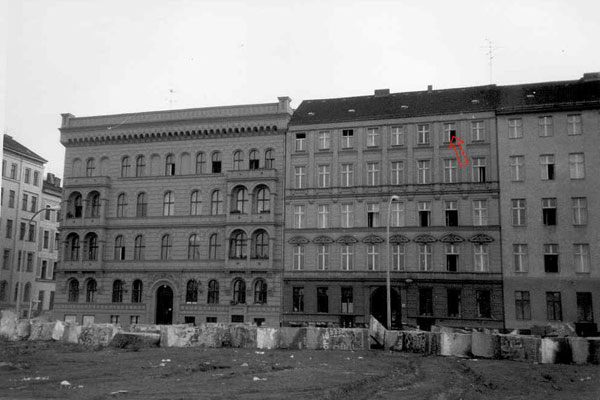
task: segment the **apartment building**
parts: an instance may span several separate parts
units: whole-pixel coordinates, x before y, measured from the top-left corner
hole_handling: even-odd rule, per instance
[[[62,114],[61,142],[66,148],[61,240],[63,244],[55,306],[57,318],[79,322],[150,323],[250,322],[278,327],[281,310],[281,291],[283,218],[283,184],[285,131],[292,113],[289,97],[281,97],[273,103],[84,117]]]

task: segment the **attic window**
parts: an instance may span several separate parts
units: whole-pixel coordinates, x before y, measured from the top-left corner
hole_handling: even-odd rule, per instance
[[[314,116],[315,114],[315,113],[311,111],[307,113],[309,116]]]
[[[355,109],[348,109],[348,112],[353,113],[355,112]]]
[[[472,99],[471,102],[473,104],[479,104],[479,100],[477,99]]]

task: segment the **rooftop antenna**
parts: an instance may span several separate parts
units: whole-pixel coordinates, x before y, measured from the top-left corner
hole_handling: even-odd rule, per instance
[[[172,111],[173,107],[173,97],[176,92],[175,91],[173,88],[169,88],[169,107]]]
[[[489,72],[489,80],[490,85],[493,84],[493,60],[495,56],[494,51],[499,49],[503,47],[497,46],[495,46],[493,42],[489,39],[485,38],[487,45],[482,47],[487,49],[486,55],[488,56]]]

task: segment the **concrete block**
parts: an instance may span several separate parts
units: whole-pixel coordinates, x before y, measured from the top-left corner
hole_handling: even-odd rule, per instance
[[[307,348],[307,328],[303,327],[283,327],[278,330],[280,331],[278,348],[285,349],[303,349]]]
[[[162,347],[199,347],[218,348],[224,345],[229,345],[230,341],[229,330],[227,327],[220,326],[216,324],[203,324],[197,327],[186,325],[164,325],[160,327],[160,342]]]
[[[385,337],[386,329],[384,325],[380,323],[377,319],[371,316],[369,326],[369,335],[373,341],[380,346],[383,346],[385,343]]]
[[[186,324],[185,325],[159,325],[160,333],[160,343],[161,347],[183,347],[190,341],[187,338],[188,332],[191,328]]]
[[[471,334],[453,333],[449,333],[442,331],[440,334],[441,339],[440,344],[440,353],[442,356],[469,357],[471,356],[471,350],[472,336]]]
[[[231,324],[228,328],[230,340],[230,346],[238,348],[257,348],[257,327],[252,325],[244,324]]]
[[[160,325],[148,324],[133,324],[123,329],[123,331],[128,332],[154,333],[156,333],[160,334]]]
[[[503,334],[498,335],[500,342],[500,358],[518,361],[541,362],[540,345],[541,347],[541,338],[536,336],[514,335],[508,335]]]
[[[65,343],[75,344],[79,344],[79,337],[82,331],[82,326],[74,323],[64,323],[64,330],[63,335],[61,341]]]
[[[421,331],[403,331],[403,349],[408,352],[428,354],[430,347],[430,343],[429,332]]]
[[[571,349],[572,357],[572,361],[576,364],[586,364],[590,356],[590,343],[588,339],[579,337],[569,337],[568,342]]]
[[[52,332],[51,337],[52,340],[57,341],[61,340],[64,334],[65,328],[65,322],[61,321],[56,321]]]
[[[325,328],[308,327],[306,330],[306,349],[318,350],[323,349],[323,340],[324,332]]]
[[[541,363],[548,364],[567,364],[572,362],[572,355],[570,346],[567,338],[550,337],[552,338],[542,338],[540,350],[541,356]]]
[[[588,337],[587,339],[589,343],[589,355],[588,362],[596,365],[600,364],[600,337]]]
[[[494,358],[498,358],[500,353],[500,341],[498,336],[488,333],[473,331],[472,334],[472,338],[471,351],[474,357],[487,358],[493,359]]]
[[[436,355],[440,355],[441,349],[441,333],[437,332],[426,332],[426,333],[428,340],[427,354]]]
[[[15,341],[19,340],[17,333],[17,318],[16,313],[10,310],[2,310],[0,320],[0,335],[10,341]]]
[[[269,328],[257,327],[257,348],[262,349],[276,349],[279,343],[279,337],[280,335],[279,328]]]
[[[28,340],[33,341],[47,341],[52,340],[52,335],[54,330],[55,322],[44,322],[32,320],[30,326],[30,334]]]
[[[156,333],[147,332],[120,332],[115,334],[109,344],[110,347],[132,349],[154,347],[158,347],[160,339],[160,334]]]
[[[323,343],[322,348],[325,350],[363,350],[369,348],[368,341],[368,331],[365,329],[357,328],[353,329],[335,328],[325,328],[322,337]]]
[[[403,332],[401,331],[387,330],[385,333],[385,349],[393,351],[403,351]]]
[[[116,325],[112,324],[91,324],[86,326],[82,327],[78,342],[81,344],[92,347],[99,346],[106,347],[120,329]]]
[[[30,321],[26,319],[21,319],[17,321],[16,331],[17,339],[20,340],[27,340],[29,337],[31,332]]]

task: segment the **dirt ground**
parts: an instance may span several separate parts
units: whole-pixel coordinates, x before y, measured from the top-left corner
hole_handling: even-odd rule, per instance
[[[48,342],[0,342],[0,399],[287,399],[448,399],[600,399],[600,366],[540,365],[516,362],[475,359],[461,359],[386,352],[379,350],[354,352],[334,351],[306,351],[238,349],[164,348],[130,350],[116,349],[90,350],[80,346]]]

